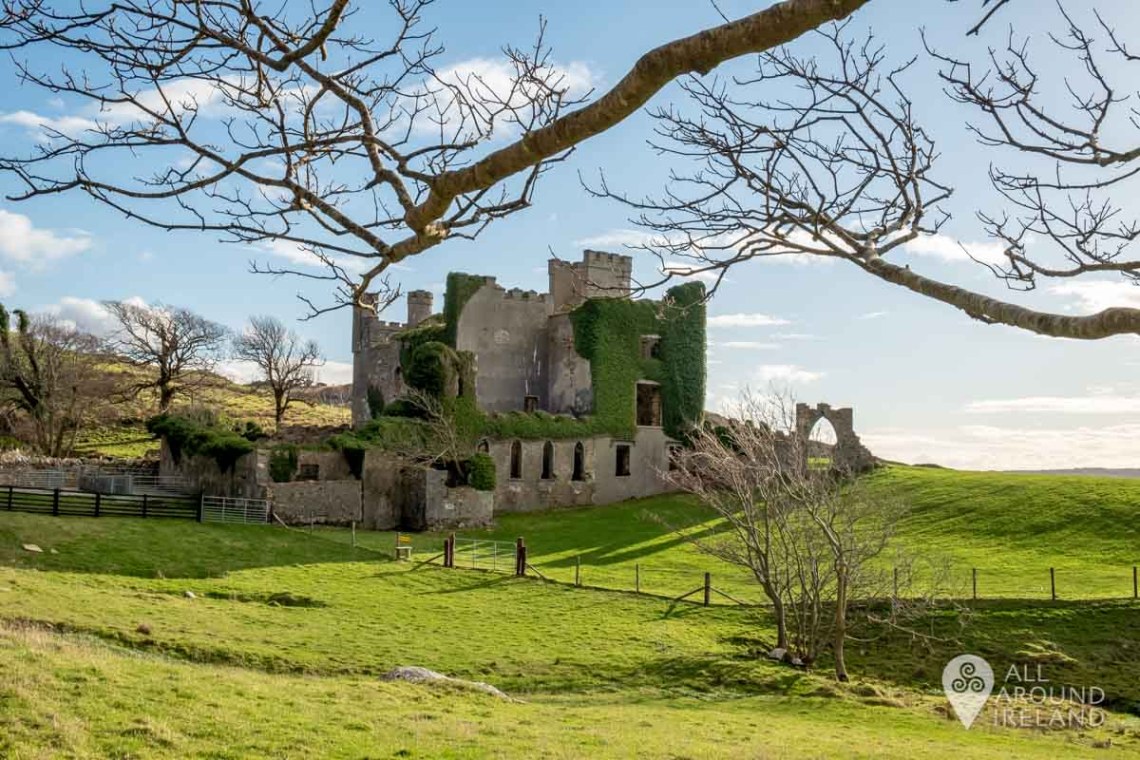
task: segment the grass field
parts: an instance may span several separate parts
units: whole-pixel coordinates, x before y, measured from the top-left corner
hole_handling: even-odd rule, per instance
[[[1140,721],[1124,713],[1140,706],[1140,606],[1128,600],[1047,603],[1005,600],[979,603],[967,616],[949,610],[929,620],[933,641],[880,631],[851,647],[852,685],[778,666],[758,657],[772,633],[762,609],[723,606],[710,608],[492,574],[391,562],[392,534],[359,534],[359,549],[349,547],[346,533],[154,520],[64,518],[0,512],[0,757],[730,757],[1019,757],[1140,756]],[[1062,479],[960,473],[906,468],[880,474],[874,487],[906,492],[916,507],[900,534],[907,543],[957,552],[956,560],[971,563],[1008,544],[1032,568],[1070,563],[1077,572],[1105,560],[1128,566],[1136,535],[1124,526],[1136,489],[1126,482],[1095,480],[1097,499],[1084,498],[1091,485]],[[587,580],[621,582],[640,563],[652,591],[653,577],[693,586],[711,561],[665,526],[711,531],[716,527],[684,500],[665,498],[603,508],[504,517],[491,537],[524,535],[540,568],[572,578],[573,558],[582,554]],[[938,686],[944,662],[964,650],[981,654],[1003,671],[1009,664],[1041,665],[1056,683],[1103,687],[1115,711],[1106,727],[1081,731],[995,728],[984,718],[968,733],[948,715]],[[496,685],[523,701],[509,702],[460,690],[381,682],[376,676],[406,663]],[[739,571],[717,566],[713,577],[751,592]],[[1049,519],[1042,508],[1072,510],[1079,520]],[[1035,521],[1024,535],[1014,529],[1019,513]],[[433,549],[440,537],[423,537],[417,554]],[[45,553],[24,552],[21,543],[38,543]]]

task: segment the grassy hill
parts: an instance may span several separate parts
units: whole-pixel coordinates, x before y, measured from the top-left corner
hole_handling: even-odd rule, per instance
[[[158,444],[145,430],[145,420],[157,412],[157,401],[153,393],[144,392],[133,398],[123,400],[113,405],[107,418],[83,433],[77,441],[76,454],[80,456],[106,456],[124,458],[138,458],[157,452]],[[218,375],[207,375],[175,400],[174,410],[195,405],[211,407],[227,418],[236,422],[254,421],[269,433],[274,430],[274,411],[272,397],[266,388],[253,384],[240,384]],[[330,403],[333,398],[348,395],[329,392],[328,386],[302,390],[286,413],[284,425],[300,427],[327,427],[348,425],[352,419],[350,409],[346,404]],[[125,376],[137,373],[133,369],[123,366],[107,365],[108,374]]]
[[[56,518],[0,513],[0,756],[132,756],[571,757],[802,757],[1083,756],[1097,746],[1140,757],[1140,696],[1140,604],[1131,601],[1130,567],[1140,546],[1134,525],[1140,482],[1058,476],[1012,475],[897,467],[875,474],[870,484],[887,498],[903,495],[914,508],[900,529],[901,544],[987,569],[982,578],[1035,583],[1039,569],[1065,568],[1070,600],[988,599],[931,616],[928,639],[881,630],[851,646],[850,663],[857,680],[849,685],[772,664],[758,656],[772,636],[762,607],[676,605],[660,598],[389,561],[393,534],[360,533],[354,550],[346,530],[291,531],[265,526],[224,526],[153,520]],[[717,531],[715,521],[684,497],[668,496],[605,507],[502,517],[494,531],[463,534],[485,540],[526,537],[532,560],[547,577],[569,582],[580,555],[586,583],[629,589],[639,566],[644,590],[668,595],[690,590],[709,569],[717,585],[752,599],[759,598],[742,569],[718,565],[673,531]],[[981,654],[1002,670],[1012,664],[1043,667],[1055,683],[1103,687],[1115,712],[1106,727],[1081,731],[1039,731],[977,726],[968,733],[948,717],[939,686],[943,663],[965,650]],[[526,703],[505,703],[480,694],[378,682],[377,675],[406,663],[498,685]],[[419,558],[437,549],[441,536],[416,536]],[[1101,585],[1075,584],[1102,570]],[[31,541],[46,549],[37,555],[20,548]]]

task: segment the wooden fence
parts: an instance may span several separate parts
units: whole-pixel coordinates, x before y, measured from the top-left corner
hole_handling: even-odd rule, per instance
[[[202,499],[198,496],[154,495],[115,495],[63,489],[29,488],[14,486],[0,487],[0,510],[25,512],[58,516],[123,516],[149,518],[170,518],[202,520]]]

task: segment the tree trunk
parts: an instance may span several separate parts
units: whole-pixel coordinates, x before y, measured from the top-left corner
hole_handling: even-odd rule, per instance
[[[275,429],[279,431],[281,426],[287,404],[284,391],[276,389],[274,389],[275,417]]]
[[[772,594],[771,597],[773,604],[773,613],[775,618],[777,630],[777,648],[788,650],[787,613],[782,600],[778,594]]]
[[[164,383],[159,386],[159,392],[160,396],[159,403],[159,413],[164,414],[169,412],[175,395],[175,389],[168,383]]]
[[[848,589],[848,581],[844,564],[840,562],[836,566],[837,578],[833,640],[834,660],[836,677],[841,683],[849,680],[845,659],[846,619],[848,601],[847,597]]]

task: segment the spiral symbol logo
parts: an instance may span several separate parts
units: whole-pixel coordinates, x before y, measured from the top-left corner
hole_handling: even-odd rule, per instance
[[[967,654],[956,657],[945,666],[942,680],[945,693],[956,715],[967,729],[972,725],[991,694],[994,682],[993,670],[987,661],[975,655]]]

